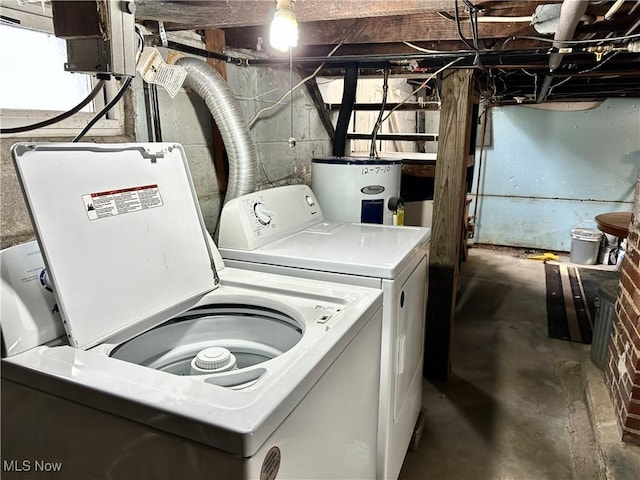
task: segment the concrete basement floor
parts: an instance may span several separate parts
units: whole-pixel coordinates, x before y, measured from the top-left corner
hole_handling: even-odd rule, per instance
[[[408,452],[400,476],[401,480],[443,479],[505,479],[523,480],[560,479],[640,479],[640,448],[622,443],[602,372],[590,362],[589,346],[547,338],[544,264],[539,261],[529,260],[523,250],[476,247],[470,250],[468,260],[463,264],[452,347],[452,373],[448,382],[435,385],[425,380],[423,398],[425,421],[423,435],[416,451]]]

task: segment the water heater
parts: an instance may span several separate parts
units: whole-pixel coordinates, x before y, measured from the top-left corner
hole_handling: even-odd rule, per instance
[[[357,223],[371,223],[391,225],[402,224],[403,206],[400,196],[401,168],[401,160],[385,159],[365,157],[328,157],[312,159],[312,189],[326,218],[330,220]]]

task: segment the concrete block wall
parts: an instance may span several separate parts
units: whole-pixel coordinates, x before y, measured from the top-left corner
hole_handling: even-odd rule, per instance
[[[30,136],[24,135],[15,137],[5,136],[0,139],[0,249],[6,248],[35,239],[35,234],[10,153],[12,145],[19,142],[47,142],[51,143],[70,142],[73,137],[58,137]],[[86,141],[101,143],[126,143],[134,141],[134,123],[135,117],[133,96],[129,94],[123,97],[125,113],[124,131],[122,135],[105,137],[92,136],[90,131],[85,137]]]
[[[219,218],[223,197],[218,186],[217,174],[214,163],[213,144],[213,127],[211,115],[203,100],[193,92],[181,89],[175,97],[171,98],[165,90],[158,87],[158,97],[162,142],[175,142],[183,145],[194,183],[197,197],[207,229],[211,234],[215,232]],[[143,115],[139,115],[137,141],[148,141],[147,129]],[[144,93],[142,82],[138,77],[136,84],[136,97],[143,99],[142,106],[138,109],[144,108]]]
[[[618,421],[621,428],[623,441],[640,445],[640,176],[636,184],[632,218],[627,243],[626,254],[622,264],[621,285],[615,308],[616,314],[609,346],[608,359],[605,369],[605,377],[616,411]]]
[[[261,113],[249,131],[256,145],[258,160],[258,190],[276,186],[301,183],[311,184],[311,161],[313,157],[326,156],[331,154],[332,144],[329,136],[322,124],[316,108],[304,85],[302,85],[276,107]],[[256,67],[227,64],[227,78],[230,86],[235,93],[248,124],[260,110],[273,106],[290,88],[289,68]],[[294,71],[292,77],[292,82],[294,86],[303,78]],[[288,140],[292,135],[296,142],[295,147],[289,147]],[[239,52],[229,51],[229,55],[239,55]],[[290,110],[293,101],[293,112]]]

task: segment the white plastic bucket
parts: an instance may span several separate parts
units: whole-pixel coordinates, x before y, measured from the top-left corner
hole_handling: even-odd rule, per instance
[[[580,224],[574,227],[571,231],[571,235],[572,239],[571,243],[570,260],[573,263],[591,265],[597,263],[602,233],[598,229]]]

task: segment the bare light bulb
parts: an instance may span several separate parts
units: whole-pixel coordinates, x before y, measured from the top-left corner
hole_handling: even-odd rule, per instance
[[[276,10],[270,29],[270,43],[273,48],[284,52],[298,45],[298,25],[295,14],[293,11],[293,1],[278,0]]]

